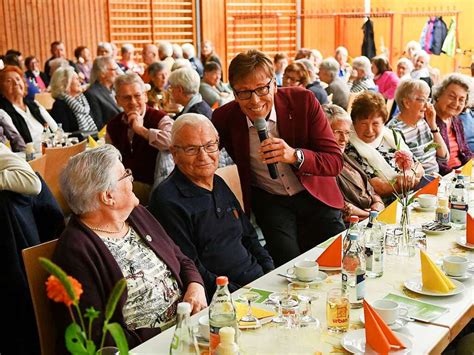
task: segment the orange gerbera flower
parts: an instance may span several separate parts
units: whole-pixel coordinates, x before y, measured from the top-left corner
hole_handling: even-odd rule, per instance
[[[48,277],[46,284],[47,294],[48,298],[49,298],[56,302],[63,302],[67,307],[72,306],[73,302],[68,295],[65,288],[59,280],[54,276],[52,275]],[[73,288],[75,294],[78,300],[83,292],[82,285],[74,278],[68,275],[68,280],[69,280]]]

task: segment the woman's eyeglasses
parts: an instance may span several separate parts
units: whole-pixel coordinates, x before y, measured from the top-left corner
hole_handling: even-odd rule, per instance
[[[131,169],[125,169],[125,171],[123,175],[117,180],[120,181],[129,177],[130,177],[132,182],[133,182],[134,178],[133,180],[133,174]]]

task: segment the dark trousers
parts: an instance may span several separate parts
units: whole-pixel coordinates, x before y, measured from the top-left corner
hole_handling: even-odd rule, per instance
[[[345,229],[340,210],[330,207],[321,202],[305,191],[292,196],[282,196],[271,194],[259,188],[252,188],[252,206],[257,223],[262,230],[266,243],[266,247],[273,259],[276,267],[294,258]]]

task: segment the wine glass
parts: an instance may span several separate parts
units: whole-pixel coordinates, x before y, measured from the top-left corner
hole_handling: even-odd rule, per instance
[[[272,318],[272,321],[279,324],[283,323],[287,323],[287,319],[283,316],[283,307],[287,308],[288,307],[294,307],[298,304],[296,300],[292,298],[290,298],[287,292],[275,292],[270,295],[269,298],[273,303],[277,306],[278,312],[277,316]]]
[[[247,303],[248,307],[247,314],[242,317],[239,321],[239,322],[250,323],[255,323],[255,328],[257,328],[261,326],[260,322],[257,317],[253,316],[252,310],[251,303],[259,299],[260,295],[256,292],[250,291],[246,292],[242,293],[244,294],[239,295],[239,299]]]
[[[305,290],[301,290],[298,294],[298,299],[306,304],[306,309],[304,313],[302,311],[302,316],[300,319],[300,323],[306,325],[312,324],[316,324],[316,326],[319,326],[319,322],[320,323],[318,319],[312,316],[312,301],[316,301],[319,297],[318,293],[311,289],[307,289]]]

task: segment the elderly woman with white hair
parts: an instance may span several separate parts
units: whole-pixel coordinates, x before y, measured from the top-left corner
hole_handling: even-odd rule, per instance
[[[60,184],[61,190],[73,213],[66,228],[59,238],[53,260],[81,283],[84,290],[80,304],[82,311],[92,306],[100,311],[100,321],[94,323],[91,329],[92,338],[96,344],[100,340],[102,331],[101,326],[108,298],[115,284],[122,279],[126,279],[127,291],[122,294],[111,320],[120,324],[125,334],[130,348],[134,347],[173,325],[176,319],[176,308],[178,303],[183,301],[191,304],[193,314],[207,306],[202,279],[193,261],[186,257],[168,235],[160,224],[139,202],[132,189],[133,176],[131,170],[124,167],[119,150],[107,144],[79,154],[70,159],[62,174]],[[62,309],[55,314],[59,328],[59,339],[64,339],[64,331],[71,320]],[[114,345],[112,337],[105,337],[105,345]]]
[[[77,131],[88,132],[97,131],[100,120],[96,113],[92,109],[87,99],[83,93],[79,78],[71,66],[66,68],[59,68],[52,77],[50,82],[52,96],[55,100],[52,108],[51,113],[56,122],[60,123],[65,132],[79,132]]]
[[[400,113],[389,122],[388,127],[400,132],[406,143],[415,157],[422,165],[426,174],[430,175],[437,174],[439,170],[438,162],[446,163],[449,158],[449,152],[437,126],[435,109],[429,101],[430,90],[426,82],[420,80],[408,79],[401,81],[396,91],[395,98]]]
[[[403,57],[398,60],[396,67],[396,73],[399,79],[401,80],[411,78],[411,72],[413,71],[414,67],[413,63],[410,59],[406,58]]]
[[[335,53],[335,58],[338,63],[340,68],[339,67],[338,75],[343,81],[347,82],[350,78],[352,72],[352,68],[348,62],[348,51],[345,47],[341,46],[337,47]]]
[[[414,53],[413,58],[414,70],[410,74],[412,79],[417,79],[425,81],[431,89],[433,85],[433,82],[431,78],[428,65],[430,60],[430,56],[425,50],[419,50]]]
[[[373,189],[366,174],[360,165],[352,158],[344,153],[349,142],[349,138],[352,131],[352,121],[350,116],[345,110],[338,106],[333,104],[323,105],[323,107],[330,124],[336,140],[343,153],[343,169],[336,179],[339,187],[344,197],[345,204],[344,209],[344,218],[347,222],[350,215],[356,215],[362,219],[368,218],[371,210],[380,211],[384,209],[384,204],[380,196]]]
[[[306,89],[310,90],[315,96],[321,105],[328,103],[328,99],[327,94],[325,90],[322,86],[320,82],[319,78],[317,74],[319,71],[311,61],[311,60],[303,58],[296,61],[302,63],[305,67],[309,75],[309,81],[306,85]],[[321,64],[319,63],[318,67]]]
[[[355,58],[352,63],[353,70],[351,76],[348,83],[351,93],[356,93],[368,90],[373,91],[377,91],[377,88],[373,80],[373,77],[370,60],[366,56],[361,56]]]
[[[461,113],[469,100],[469,96],[473,91],[473,83],[472,78],[458,73],[454,73],[449,75],[438,85],[433,88],[434,107],[436,111],[436,122],[439,128],[441,135],[449,150],[449,161],[446,163],[439,160],[440,172],[443,175],[448,173],[452,170],[465,164],[471,159],[473,155],[468,146],[465,138],[464,129],[462,122],[458,117]]]
[[[196,56],[195,46],[190,43],[185,43],[182,45],[183,55],[184,59],[188,59],[191,64],[192,68],[197,71],[200,77],[202,78],[203,74],[203,70],[204,70],[202,62]]]
[[[319,76],[320,80],[328,84],[326,91],[328,95],[332,95],[332,103],[333,103],[343,108],[347,108],[349,100],[350,93],[349,88],[345,82],[338,76],[340,66],[338,62],[333,58],[325,58],[321,63],[319,69]]]
[[[99,42],[97,46],[97,51],[96,49],[97,56],[112,56],[113,54],[113,49],[112,45],[108,42]]]

